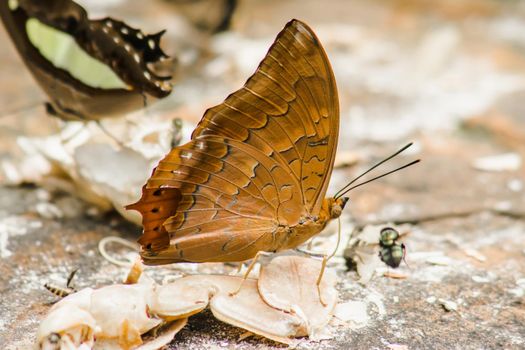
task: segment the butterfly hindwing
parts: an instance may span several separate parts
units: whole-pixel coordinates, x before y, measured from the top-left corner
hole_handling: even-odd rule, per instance
[[[250,258],[255,241],[267,240],[271,243],[272,233],[279,224],[277,217],[283,216],[302,203],[293,200],[300,197],[294,180],[284,167],[251,146],[235,140],[209,135],[190,142],[173,150],[159,164],[144,189],[141,201],[127,208],[140,210],[143,216],[144,233],[139,241],[146,249],[144,256],[147,263],[151,253],[151,259],[160,264],[164,256],[170,257],[168,263],[175,259],[195,261],[224,261],[229,255],[233,262]],[[208,254],[214,252],[213,258]]]

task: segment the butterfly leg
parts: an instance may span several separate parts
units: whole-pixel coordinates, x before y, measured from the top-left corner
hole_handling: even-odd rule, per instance
[[[324,255],[323,258],[319,275],[316,282],[317,289],[320,303],[325,307],[328,305],[323,301],[320,286],[324,273],[329,257],[326,255]]]
[[[339,216],[338,221],[338,231],[337,242],[336,246],[334,250],[329,256],[323,254],[323,258],[321,267],[319,275],[316,283],[319,297],[319,300],[322,305],[326,307],[328,305],[322,300],[321,289],[320,291],[320,286],[322,279],[328,260],[335,256],[337,252],[341,239],[341,221]]]
[[[238,294],[243,286],[244,282],[248,277],[250,273],[253,269],[258,261],[259,257],[262,255],[266,255],[267,253],[263,251],[259,251],[252,260],[252,261],[245,272],[237,290],[229,293],[230,296],[234,296]],[[242,264],[241,263],[239,270],[239,272],[242,266]]]

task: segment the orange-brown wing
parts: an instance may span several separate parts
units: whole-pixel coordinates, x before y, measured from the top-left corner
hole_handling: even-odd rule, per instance
[[[158,166],[144,188],[141,201],[127,208],[139,210],[143,217],[144,232],[139,241],[143,247],[142,255],[146,263],[157,264],[184,261],[239,261],[253,257],[258,250],[271,250],[279,246],[274,237],[275,230],[280,225],[294,226],[307,216],[318,216],[331,173],[337,140],[339,119],[337,94],[334,77],[325,53],[313,32],[304,23],[294,20],[287,24],[254,74],[241,89],[231,95],[220,105],[208,110],[192,135],[192,142],[174,149]]]
[[[278,245],[273,234],[280,223],[277,218],[287,216],[294,220],[299,220],[296,208],[301,205],[297,184],[286,168],[252,146],[234,140],[208,135],[173,149],[159,164],[145,186],[141,200],[127,208],[141,211],[143,218],[144,231],[139,241],[143,247],[142,255],[146,264],[159,264],[186,261],[198,262],[205,261],[241,261],[251,258],[260,250],[270,249]]]
[[[229,96],[223,103],[208,110],[192,135],[192,139],[198,139],[204,135],[220,135],[247,143],[261,150],[269,157],[288,168],[300,187],[302,207],[297,211],[304,211],[311,216],[318,216],[326,192],[333,165],[337,143],[339,123],[339,111],[338,98],[335,80],[329,61],[317,37],[307,25],[297,20],[291,20],[279,34],[258,68],[242,88]]]

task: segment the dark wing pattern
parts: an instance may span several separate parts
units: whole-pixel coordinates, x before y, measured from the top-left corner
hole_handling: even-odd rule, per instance
[[[292,20],[281,32],[257,70],[243,88],[232,94],[221,104],[208,110],[194,132],[190,142],[174,149],[161,161],[144,187],[142,199],[127,208],[140,211],[143,217],[144,232],[139,241],[143,247],[142,256],[147,264],[158,264],[185,261],[241,261],[251,258],[260,250],[270,251],[278,248],[281,243],[275,233],[278,227],[294,226],[306,218],[318,215],[325,194],[332,167],[337,141],[339,119],[337,95],[334,78],[326,56],[318,40],[310,29],[300,21]]]

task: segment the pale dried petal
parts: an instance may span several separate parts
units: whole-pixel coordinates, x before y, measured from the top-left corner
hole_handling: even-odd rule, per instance
[[[91,305],[91,297],[93,292],[93,288],[85,288],[75,293],[71,294],[55,303],[50,310],[50,312],[62,307],[72,305],[76,306],[85,311],[89,312]]]
[[[120,347],[118,339],[114,338],[109,339],[105,338],[100,338],[102,339],[97,339],[97,340],[94,345],[93,350],[122,350],[121,345]]]
[[[516,153],[507,153],[503,154],[495,155],[475,159],[473,163],[473,167],[478,170],[494,172],[511,171],[515,171],[519,169],[521,165],[522,161],[521,156]]]
[[[96,325],[94,318],[87,312],[72,304],[68,304],[54,310],[48,314],[40,324],[37,334],[37,341],[41,349],[52,349],[49,339],[50,335],[57,334],[60,336],[60,343],[64,343],[67,349],[67,345],[78,347],[83,343],[91,347],[94,340],[94,332]]]
[[[215,317],[222,321],[249,331],[281,343],[289,344],[293,343],[292,337],[303,336],[307,334],[307,325],[301,318],[296,315],[284,312],[271,307],[262,300],[257,289],[257,281],[249,279],[245,281],[240,290],[236,295],[232,296],[227,292],[222,291],[216,295],[211,299],[210,306],[211,310]],[[223,276],[235,279],[238,284],[242,279],[234,276]]]
[[[134,284],[136,285],[117,285],[109,286],[93,291],[91,299],[91,314],[95,319],[100,330],[96,335],[99,337],[104,337],[108,338],[119,337],[126,331],[125,326],[125,321],[129,322],[128,328],[135,329],[141,334],[160,324],[161,320],[150,318],[147,313],[148,305],[153,289],[151,285]]]
[[[217,318],[223,321],[276,341],[289,344],[294,341],[290,338],[307,334],[305,322],[296,315],[286,313],[271,307],[262,300],[258,292],[255,280],[249,279],[245,281],[239,293],[234,296],[229,295],[237,290],[242,281],[242,277],[225,275],[194,275],[181,278],[169,284],[162,286],[157,289],[151,305],[151,311],[164,318],[175,318],[182,317],[196,313],[205,308],[210,302],[210,309]]]
[[[141,154],[129,148],[124,148],[117,150],[106,144],[88,143],[75,148],[73,156],[77,172],[80,178],[78,181],[84,181],[89,188],[100,196],[109,199],[117,210],[127,219],[137,223],[141,223],[140,216],[135,212],[122,210],[124,206],[132,202],[139,197],[142,185],[148,177],[151,171],[151,166],[150,161]]]
[[[143,344],[134,350],[155,350],[159,349],[168,344],[173,340],[175,336],[187,323],[188,318],[184,318],[173,322],[167,326],[162,328],[159,332],[156,337],[150,340],[146,340]]]
[[[151,312],[164,318],[175,319],[187,317],[199,312],[206,308],[212,294],[218,289],[212,285],[211,279],[222,276],[202,276],[196,275],[180,278],[171,283],[157,287],[151,302],[150,307]]]
[[[321,269],[321,260],[296,256],[277,256],[267,265],[262,267],[258,283],[259,293],[266,303],[275,308],[288,312],[292,312],[305,319],[309,327],[309,333],[314,332],[325,326],[329,321],[337,301],[337,292],[335,288],[336,276],[330,269],[325,269],[318,291],[316,283]]]
[[[352,328],[360,328],[366,325],[369,319],[367,311],[367,305],[365,302],[357,301],[350,301],[336,305],[334,311],[334,316],[340,320],[345,322],[349,322]]]

